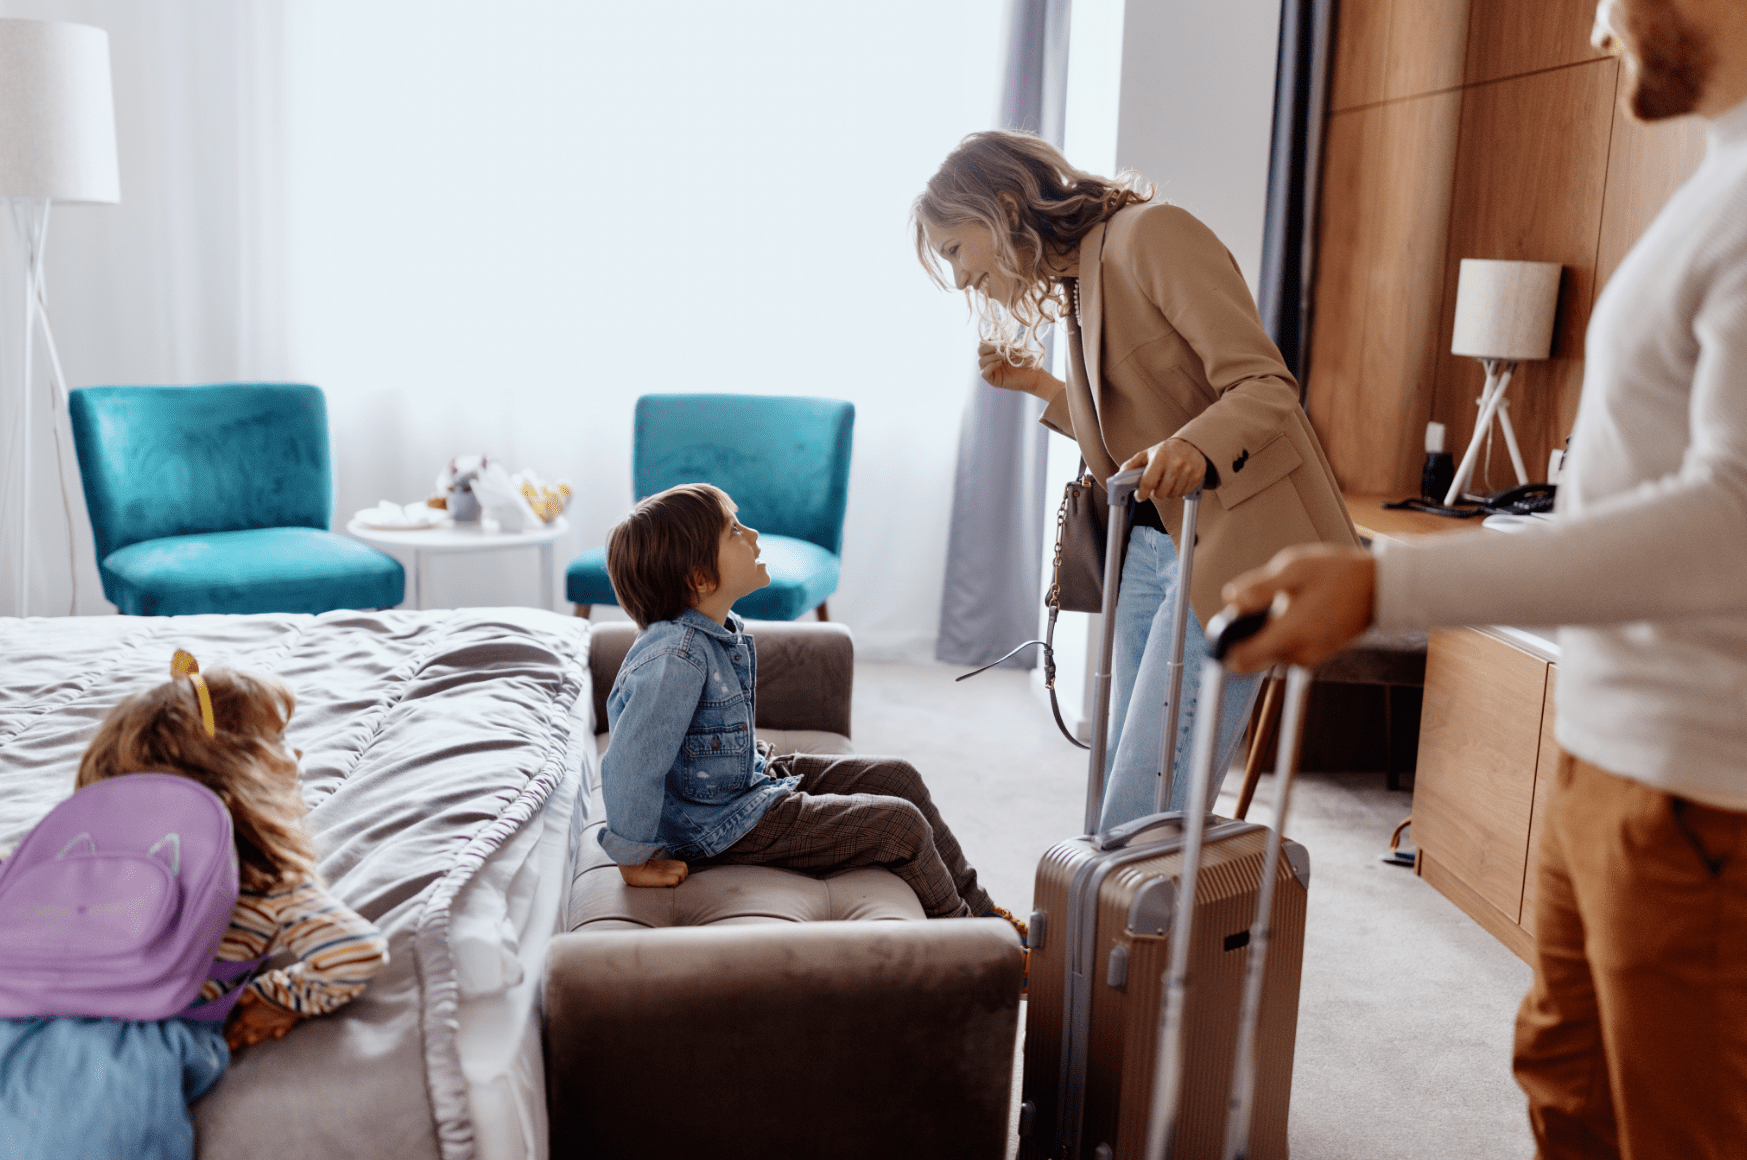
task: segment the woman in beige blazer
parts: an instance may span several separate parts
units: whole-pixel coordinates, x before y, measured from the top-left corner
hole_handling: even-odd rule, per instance
[[[913,207],[918,255],[937,281],[963,290],[999,337],[980,348],[982,376],[994,386],[1033,394],[1047,403],[1042,422],[1077,442],[1092,477],[1100,482],[1121,469],[1144,466],[1116,611],[1110,761],[1102,822],[1107,828],[1151,811],[1163,754],[1160,744],[1178,561],[1173,540],[1182,519],[1182,496],[1204,484],[1192,585],[1176,768],[1186,770],[1200,663],[1208,653],[1201,627],[1219,608],[1221,586],[1291,544],[1318,542],[1357,546],[1358,540],[1325,455],[1299,403],[1298,386],[1266,332],[1236,263],[1212,232],[1185,210],[1156,201],[1126,180],[1108,180],[1074,169],[1054,147],[1030,134],[993,131],[971,135],[948,157]],[[1228,682],[1217,769],[1225,770],[1239,742],[1259,677]],[[1064,383],[1036,364],[1037,336],[1059,317],[1067,323],[1069,379]],[[1182,808],[1188,779],[1177,778],[1171,808]]]

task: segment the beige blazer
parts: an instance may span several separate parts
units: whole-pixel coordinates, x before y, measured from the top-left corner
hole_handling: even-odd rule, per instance
[[[1300,404],[1297,383],[1263,328],[1251,295],[1231,255],[1207,227],[1180,207],[1150,203],[1125,208],[1086,234],[1079,251],[1079,318],[1069,318],[1070,342],[1077,331],[1083,359],[1069,358],[1069,383],[1047,406],[1042,423],[1076,440],[1094,477],[1101,483],[1132,455],[1174,435],[1201,450],[1218,474],[1217,487],[1203,494],[1190,602],[1204,626],[1222,605],[1221,588],[1233,577],[1265,563],[1284,546],[1318,541],[1357,547],[1359,541],[1324,452]],[[1175,540],[1181,531],[1182,500],[1159,501],[1161,520]]]

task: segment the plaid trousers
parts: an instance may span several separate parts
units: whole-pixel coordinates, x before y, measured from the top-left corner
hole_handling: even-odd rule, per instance
[[[766,771],[773,777],[801,776],[798,787],[775,802],[756,825],[737,842],[708,861],[712,863],[766,864],[819,873],[879,865],[895,873],[914,890],[929,918],[986,916],[994,907],[989,895],[978,885],[976,871],[967,865],[959,844],[936,810],[920,774],[909,762],[894,758],[805,754],[787,754],[771,759]]]

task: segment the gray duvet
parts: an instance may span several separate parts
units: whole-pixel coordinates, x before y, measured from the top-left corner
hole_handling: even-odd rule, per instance
[[[71,788],[79,757],[104,713],[126,695],[167,679],[172,650],[186,647],[206,669],[223,665],[273,673],[291,685],[299,701],[287,738],[303,752],[304,791],[326,878],[338,897],[384,929],[392,961],[361,998],[334,1015],[308,1021],[284,1039],[239,1052],[228,1074],[195,1108],[202,1157],[472,1157],[473,1135],[456,1037],[457,978],[449,931],[451,903],[488,856],[540,811],[590,738],[571,712],[588,690],[587,622],[523,608],[452,611],[153,618],[108,617],[0,621],[0,848],[11,847]]]

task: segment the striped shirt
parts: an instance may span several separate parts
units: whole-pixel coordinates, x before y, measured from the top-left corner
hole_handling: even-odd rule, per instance
[[[371,978],[388,964],[387,940],[375,926],[342,904],[317,883],[307,880],[296,886],[264,894],[242,891],[216,957],[222,961],[237,961],[287,953],[298,958],[292,965],[260,974],[249,985],[259,999],[309,1017],[334,1011],[362,993]],[[225,985],[209,980],[200,993],[209,1000],[225,993]]]

